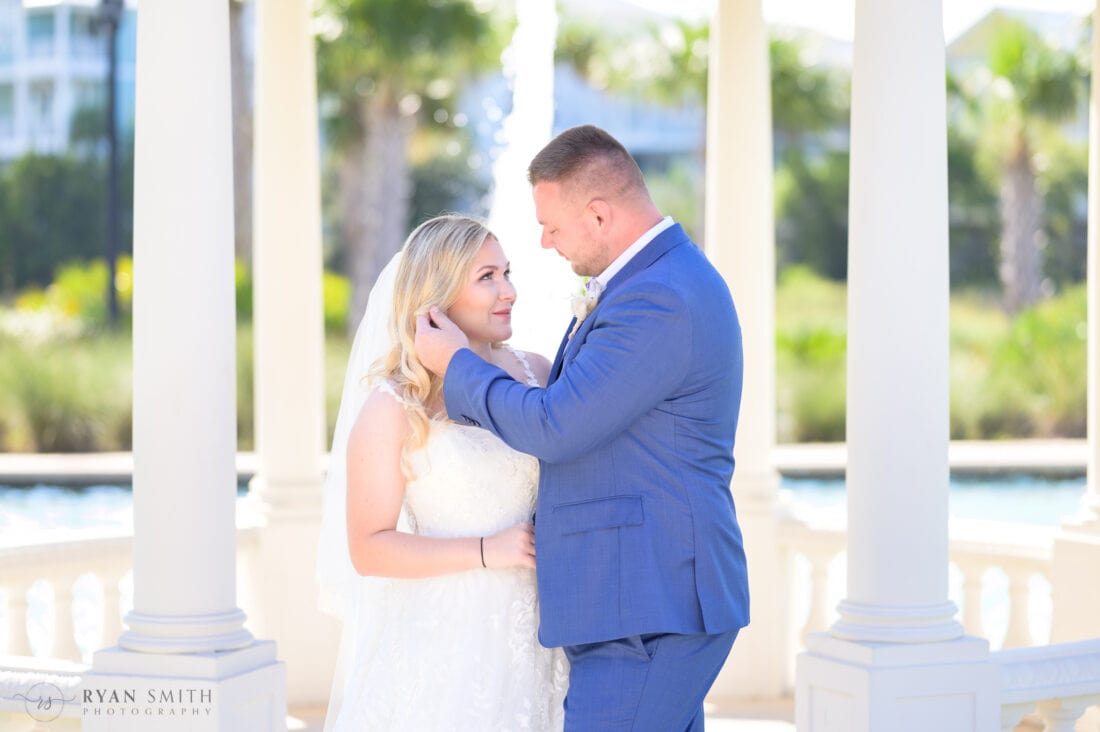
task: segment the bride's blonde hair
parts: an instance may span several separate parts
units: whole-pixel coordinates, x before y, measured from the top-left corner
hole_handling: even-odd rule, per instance
[[[417,358],[414,343],[417,317],[434,305],[445,311],[453,305],[465,287],[474,260],[487,239],[494,236],[483,222],[469,216],[446,214],[427,220],[413,230],[403,245],[401,260],[396,273],[392,314],[389,326],[393,349],[372,369],[371,378],[389,381],[404,402],[412,431],[402,450],[402,468],[407,478],[413,477],[406,455],[426,443],[432,419],[441,419],[442,415],[429,415],[427,405],[440,403],[443,380],[428,371]]]

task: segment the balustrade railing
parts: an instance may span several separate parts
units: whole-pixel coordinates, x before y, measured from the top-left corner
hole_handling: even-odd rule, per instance
[[[92,650],[113,644],[123,630],[122,615],[132,602],[127,587],[132,565],[132,534],[85,531],[77,538],[0,547],[0,596],[3,600],[0,630],[6,629],[6,646],[0,646],[0,729],[20,730],[19,724],[36,722],[26,709],[38,692],[27,694],[38,683],[60,691],[65,699],[75,699]],[[238,575],[245,574],[259,535],[253,525],[238,530]],[[63,704],[60,719],[50,724],[49,729],[79,729],[80,700]],[[242,606],[247,612],[249,601],[247,575],[241,583]],[[40,592],[44,584],[50,586],[52,593]],[[40,718],[48,716],[40,711],[35,714]],[[32,724],[25,729],[42,729]],[[66,718],[74,725],[66,727]]]
[[[37,680],[47,680],[62,689],[75,689],[85,668],[81,663],[93,649],[112,643],[122,631],[122,614],[130,602],[124,585],[131,567],[132,536],[99,532],[61,541],[47,541],[17,546],[0,546],[0,590],[3,594],[7,642],[0,666],[0,717],[16,718],[22,708],[17,697]],[[1070,730],[1090,705],[1100,703],[1100,641],[1028,647],[1050,635],[1033,614],[1032,579],[1050,577],[1054,529],[979,521],[952,521],[950,558],[960,577],[959,601],[967,633],[983,636],[997,623],[990,621],[987,599],[991,572],[1004,572],[1008,585],[998,605],[1008,615],[1002,650],[993,655],[1001,669],[1003,730],[1013,730],[1025,715],[1037,715],[1051,732]],[[791,633],[804,639],[807,634],[826,630],[834,616],[837,575],[847,543],[844,522],[801,517],[784,519],[779,526],[777,551],[802,559],[806,597],[787,622]],[[248,525],[238,531],[238,573],[244,610],[250,607],[248,565],[259,539],[258,528]],[[47,612],[32,607],[31,598],[41,597],[41,582],[52,586],[52,609]],[[32,634],[32,626],[44,618],[48,627]],[[65,711],[68,718],[79,712],[77,707]]]
[[[121,631],[122,581],[131,569],[132,537],[124,533],[89,532],[78,538],[70,538],[63,541],[47,541],[0,549],[0,585],[7,601],[7,654],[18,656],[40,655],[70,661],[83,661],[84,651],[99,647],[99,640],[117,638]],[[50,644],[48,652],[34,653],[29,613],[31,593],[42,582],[52,587],[52,601],[45,616],[53,621],[44,633]],[[103,600],[98,605],[101,618],[92,618],[92,628],[83,627],[85,649],[80,647],[74,613],[76,606],[74,590],[79,582],[86,588],[96,585]],[[93,637],[88,637],[96,628],[100,631]]]
[[[1003,609],[1007,611],[1007,625],[1001,645],[1005,647],[1031,646],[1034,642],[1033,628],[1038,639],[1049,637],[1049,619],[1036,618],[1034,611],[1033,578],[1038,577],[1049,584],[1054,528],[984,521],[953,520],[951,524],[950,559],[961,577],[961,595],[958,599],[963,615],[963,624],[969,634],[984,637],[990,625],[985,607],[989,570],[1000,570],[1007,578],[1007,590]],[[835,615],[836,598],[830,596],[830,587],[838,584],[831,568],[845,552],[847,541],[843,521],[817,521],[802,517],[789,519],[780,525],[779,535],[782,549],[803,560],[809,567],[807,580],[808,610],[798,636],[803,642],[808,634],[826,630]],[[801,622],[798,614],[791,622]]]
[[[1044,732],[1074,732],[1089,706],[1100,704],[1100,638],[1088,641],[1003,650],[993,654],[1000,670],[1001,684],[1001,727],[1003,732],[1012,732],[1027,714],[1034,713],[1044,722]],[[1093,729],[1100,728],[1100,724],[1094,724]]]

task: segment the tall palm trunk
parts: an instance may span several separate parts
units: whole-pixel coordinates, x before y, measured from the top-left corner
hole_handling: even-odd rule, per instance
[[[1042,246],[1042,201],[1037,189],[1036,178],[1030,148],[1026,141],[1020,141],[1009,158],[1001,181],[1000,198],[1000,216],[1002,224],[999,273],[1003,289],[1004,305],[1006,312],[1013,314],[1041,299],[1043,273],[1041,252]]]
[[[235,253],[238,259],[251,263],[252,237],[252,167],[253,157],[252,60],[245,47],[246,24],[254,21],[255,15],[251,0],[229,0],[230,18],[230,49],[233,126],[233,154]]]
[[[340,168],[342,237],[345,248],[347,269],[352,279],[352,299],[349,315],[349,331],[354,332],[365,310],[370,289],[384,265],[400,247],[406,234],[411,194],[411,175],[407,158],[407,142],[413,128],[413,119],[402,115],[391,95],[380,89],[361,104],[359,112],[363,132],[348,149]]]

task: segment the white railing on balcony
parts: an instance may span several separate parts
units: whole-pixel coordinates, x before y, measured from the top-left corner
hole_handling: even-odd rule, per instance
[[[1049,585],[1055,528],[977,521],[952,521],[950,546],[954,591],[968,634],[992,637],[995,645],[1010,648],[994,654],[1001,667],[1004,729],[1009,730],[1026,714],[1037,714],[1051,731],[1069,730],[1087,707],[1100,701],[1100,641],[1029,648],[1050,638]],[[128,535],[91,532],[63,540],[0,547],[0,588],[4,601],[0,633],[6,633],[5,657],[0,657],[0,723],[26,718],[22,696],[35,681],[46,681],[63,690],[75,689],[94,649],[113,643],[121,631],[123,613],[130,608],[129,576],[133,538]],[[801,639],[811,632],[825,631],[835,617],[835,605],[842,595],[846,536],[842,517],[826,513],[787,517],[780,522],[778,551],[795,561],[780,563],[794,568],[790,584],[796,586],[788,625],[790,636]],[[257,547],[260,529],[245,521],[238,532],[238,582],[242,608],[250,612],[249,568]],[[80,706],[69,705],[63,716],[76,719]]]
[[[1084,728],[1077,726],[1089,707],[1100,703],[1100,640],[1040,646],[1051,636],[1049,604],[1055,528],[985,521],[953,519],[950,526],[950,557],[964,626],[969,635],[991,637],[1006,649],[993,654],[1001,670],[1002,730],[1012,732],[1026,715],[1034,714],[1042,723],[1044,732],[1072,732],[1083,729],[1100,730],[1097,721]],[[802,577],[807,595],[792,604],[792,621],[800,642],[810,633],[825,631],[836,617],[835,609],[843,580],[846,534],[843,520],[830,513],[821,518],[789,517],[780,524],[780,549],[803,563]],[[998,584],[997,573],[1004,579]]]
[[[131,606],[132,535],[124,532],[84,531],[75,539],[69,531],[64,541],[48,540],[17,545],[0,545],[0,631],[6,630],[6,645],[0,645],[0,730],[20,730],[19,724],[36,722],[26,709],[43,688],[58,688],[67,702],[63,704],[59,720],[50,724],[50,729],[65,729],[65,718],[76,720],[81,716],[77,691],[93,651],[114,643],[123,629],[122,618]],[[247,613],[251,606],[247,569],[258,541],[257,529],[250,523],[238,530],[238,583],[242,607]],[[28,693],[36,684],[45,684],[27,700]],[[50,715],[37,711],[39,719]],[[32,723],[26,729],[37,729]]]
[[[3,548],[0,552],[0,587],[5,595],[7,608],[7,654],[17,656],[41,656],[70,661],[83,661],[86,651],[99,647],[101,639],[117,639],[122,627],[122,582],[128,575],[131,567],[132,537],[123,532],[83,532],[80,537],[57,541],[47,541]],[[48,628],[36,628],[29,622],[31,598],[44,596],[43,585],[47,585],[52,594],[46,615],[51,621]],[[84,621],[79,633],[74,617],[78,613]],[[89,596],[94,600],[98,595],[99,603],[88,602]]]
[[[1046,641],[1050,634],[1050,612],[1036,612],[1049,604],[1049,584],[1054,528],[986,521],[952,519],[950,557],[958,604],[963,612],[963,622],[968,634],[986,637],[992,635],[995,646],[1018,647]],[[826,630],[836,617],[835,609],[843,587],[844,557],[847,542],[844,522],[831,513],[825,518],[816,520],[807,516],[791,517],[781,523],[779,533],[781,550],[790,553],[803,568],[798,580],[804,580],[807,596],[803,602],[793,602],[794,623],[801,641],[809,634]],[[999,588],[998,573],[1005,579],[1006,588]]]
[[[1000,668],[1002,713],[1001,717],[1002,731],[1011,732],[1026,714],[1034,712],[1043,720],[1045,732],[1074,732],[1080,720],[1090,706],[1100,703],[1100,639],[1081,642],[1003,650],[993,654]]]

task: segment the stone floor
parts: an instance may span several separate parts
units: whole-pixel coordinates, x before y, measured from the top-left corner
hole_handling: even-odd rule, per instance
[[[765,702],[734,702],[718,700],[705,702],[706,727],[709,732],[795,732],[793,699]],[[322,732],[326,708],[317,706],[313,707],[291,707],[288,722],[288,732]]]

